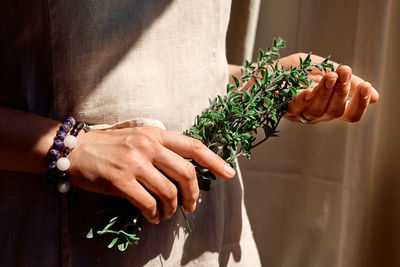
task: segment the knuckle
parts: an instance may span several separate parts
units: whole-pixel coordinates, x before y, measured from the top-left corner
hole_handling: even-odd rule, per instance
[[[135,162],[134,167],[134,173],[137,177],[137,179],[143,179],[147,177],[147,171],[151,166],[150,164],[150,166],[142,160],[143,161],[137,162]]]
[[[349,86],[343,86],[345,87],[341,88],[340,89],[335,91],[335,96],[341,99],[344,99],[348,97],[349,91]],[[348,85],[350,84],[349,82]]]
[[[137,136],[131,141],[142,146],[149,146],[153,145],[154,141],[149,137],[145,135],[139,135],[141,136]]]
[[[135,145],[134,145],[136,149],[138,149],[141,151],[147,151],[148,154],[158,155],[159,152],[160,154],[160,145],[152,138],[148,136],[144,135],[140,136],[137,136],[134,141],[133,141]]]
[[[136,138],[136,137],[129,135],[124,137],[121,143],[124,147],[128,149],[132,149],[133,147],[134,142],[135,144]]]
[[[168,208],[163,208],[162,213],[162,217],[165,221],[166,220],[172,217],[175,212],[176,212],[177,208],[177,204],[175,202],[172,206],[171,204]]]
[[[143,202],[145,203],[142,203],[144,213],[151,215],[156,208],[157,208],[157,204],[155,200],[153,199],[154,200],[150,200]]]
[[[204,144],[200,141],[198,139],[192,138],[190,142],[190,146],[193,151],[198,151],[204,148]]]
[[[329,100],[332,94],[333,87],[332,89],[328,89],[321,91],[320,96],[319,95],[320,100],[325,102],[325,101]]]
[[[199,196],[199,191],[198,189],[192,192],[189,192],[185,194],[185,199],[187,203],[191,206],[193,206],[196,202]]]
[[[170,184],[169,184],[165,186],[165,189],[162,196],[165,201],[169,202],[169,203],[174,201],[177,197],[178,193],[177,189],[174,185]]]
[[[196,179],[196,171],[194,165],[189,162],[185,162],[184,167],[183,165],[184,175],[185,173],[184,178],[188,181],[192,181],[190,180]]]
[[[192,196],[191,196],[193,200],[194,203],[196,203],[199,197],[199,190],[195,190],[197,191],[193,192]]]

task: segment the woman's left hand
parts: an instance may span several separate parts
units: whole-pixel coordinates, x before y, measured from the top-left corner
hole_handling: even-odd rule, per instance
[[[295,122],[316,123],[336,119],[340,119],[349,122],[356,122],[360,120],[364,114],[369,104],[377,102],[379,98],[378,92],[367,82],[355,75],[353,75],[350,67],[343,65],[338,68],[335,62],[335,68],[337,68],[335,72],[324,73],[315,68],[309,73],[309,77],[315,79],[310,88],[301,91],[298,96],[289,103],[287,113],[284,117]],[[278,62],[284,66],[297,65],[299,62],[299,57],[305,58],[308,54],[298,53],[283,58]],[[313,63],[321,62],[325,59],[312,54],[311,58]]]

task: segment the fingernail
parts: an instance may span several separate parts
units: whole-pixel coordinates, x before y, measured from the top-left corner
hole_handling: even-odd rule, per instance
[[[236,173],[235,169],[234,169],[228,164],[226,164],[224,168],[225,174],[230,177],[233,177],[235,174]]]
[[[154,224],[159,224],[160,222],[160,212],[157,208],[156,215],[156,216],[153,221]]]
[[[193,212],[196,208],[196,203],[194,203],[194,204],[190,209],[186,209],[185,207],[185,211],[189,213]]]
[[[334,86],[336,82],[336,78],[329,78],[331,79],[327,79],[326,83],[325,81],[325,86],[329,89],[333,89]]]
[[[341,83],[342,82],[348,82],[350,79],[351,75],[350,71],[345,71],[344,75],[341,75],[339,78]]]
[[[159,218],[156,218],[149,220],[150,223],[155,224],[159,224],[160,223],[160,219]]]
[[[360,95],[364,98],[370,97],[369,96],[371,92],[371,87],[368,83],[368,86],[367,84],[363,86],[362,86],[360,91]]]

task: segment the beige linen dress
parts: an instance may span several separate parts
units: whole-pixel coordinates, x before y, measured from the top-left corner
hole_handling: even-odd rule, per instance
[[[227,80],[227,64],[225,54],[225,36],[229,19],[230,1],[209,0],[199,1],[177,0],[173,1],[151,0],[142,1],[128,0],[111,1],[101,0],[29,0],[7,0],[0,15],[3,21],[1,28],[1,60],[5,67],[0,76],[0,104],[18,109],[30,111],[60,121],[69,115],[93,125],[110,125],[125,121],[133,125],[147,122],[165,126],[168,131],[181,132],[192,125],[196,114],[208,105],[208,99],[224,93]],[[60,196],[46,187],[44,176],[0,171],[0,262],[2,266],[144,266],[259,266],[260,262],[244,206],[240,173],[232,180],[218,180],[213,184],[210,192],[202,192],[195,212],[188,215],[194,232],[187,233],[181,213],[177,213],[169,220],[156,225],[145,224],[139,245],[130,247],[123,254],[116,249],[107,249],[105,242],[85,239],[85,233],[90,227],[93,213],[101,209],[104,197],[79,190],[70,195],[66,206],[60,205]]]

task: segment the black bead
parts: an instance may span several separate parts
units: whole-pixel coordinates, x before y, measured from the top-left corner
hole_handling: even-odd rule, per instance
[[[78,135],[79,131],[78,130],[74,128],[75,129],[71,130],[70,134],[76,137]]]
[[[68,147],[66,147],[63,151],[63,153],[64,157],[68,156],[70,153],[70,151]]]
[[[75,126],[74,128],[78,130],[79,131],[83,128],[85,124],[82,122],[78,122]]]
[[[69,175],[67,172],[63,171],[59,174],[59,180],[62,182],[66,181],[67,179],[68,181]]]

